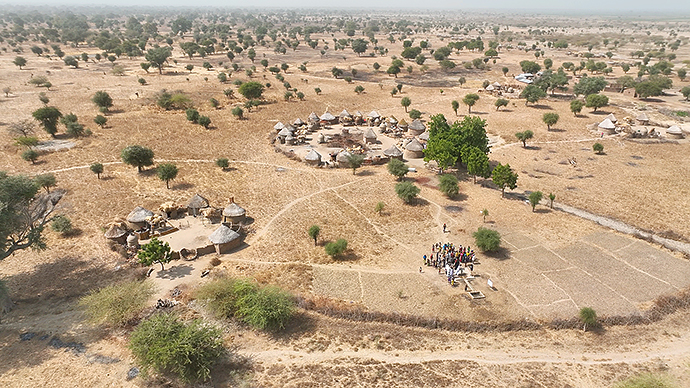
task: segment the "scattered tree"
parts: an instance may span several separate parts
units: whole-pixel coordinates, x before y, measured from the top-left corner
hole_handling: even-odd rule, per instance
[[[169,184],[169,180],[173,180],[177,177],[178,173],[178,169],[176,165],[172,163],[163,163],[157,166],[157,174],[160,180],[165,181],[166,185],[166,188],[170,189]]]
[[[27,60],[24,57],[18,56],[13,60],[13,64],[14,64],[19,67],[20,71],[21,70],[23,69],[21,68],[27,64]]]
[[[381,215],[383,210],[385,207],[385,203],[383,202],[378,202],[375,207],[375,211],[379,216]]]
[[[468,106],[468,113],[471,113],[471,108],[479,99],[480,98],[478,94],[472,93],[464,96],[463,100],[462,100],[464,104]]]
[[[216,166],[220,167],[223,171],[227,170],[227,169],[229,166],[229,162],[228,158],[217,158],[215,162]]]
[[[684,96],[686,101],[688,101],[690,97],[690,86],[686,86],[681,89],[681,92],[683,96]]]
[[[33,112],[32,116],[37,120],[47,133],[54,137],[57,132],[57,125],[59,120],[62,116],[62,114],[57,108],[53,107],[42,107]]]
[[[347,240],[341,238],[334,242],[330,242],[325,245],[325,250],[326,254],[330,256],[334,259],[338,258],[339,256],[347,250],[347,244],[348,246]]]
[[[164,263],[169,263],[172,259],[171,250],[169,244],[166,242],[161,242],[157,237],[153,237],[147,244],[142,245],[137,255],[139,262],[145,266],[149,266],[158,262],[161,266],[161,270],[164,270]]]
[[[421,118],[422,116],[422,112],[416,109],[411,109],[408,114],[409,114],[409,116],[412,120]]]
[[[231,114],[239,119],[242,119],[243,117],[243,111],[241,107],[237,106],[231,110]]]
[[[510,102],[506,99],[502,98],[498,98],[495,102],[496,110],[498,110],[502,107],[507,107],[509,103]]]
[[[27,149],[22,152],[21,157],[21,158],[26,161],[30,161],[34,165],[39,156],[39,153],[33,149]]]
[[[546,92],[537,86],[532,84],[526,86],[520,94],[520,98],[524,98],[526,101],[526,106],[528,102],[529,103],[536,103],[541,99],[546,97]]]
[[[67,216],[63,215],[55,216],[51,222],[51,229],[55,232],[60,233],[63,237],[71,234],[74,230],[71,221]]]
[[[149,148],[137,145],[133,145],[125,148],[121,151],[121,158],[125,164],[137,167],[139,173],[141,172],[143,167],[153,165],[153,161],[154,155],[153,151]]]
[[[97,91],[92,98],[92,102],[98,107],[103,110],[106,111],[113,106],[113,101],[107,92],[103,91]]]
[[[316,225],[312,225],[308,230],[308,235],[314,240],[314,244],[316,247],[317,243],[317,240],[320,233],[320,226]]]
[[[262,94],[264,90],[264,85],[258,82],[251,81],[242,84],[237,91],[246,98],[250,100],[254,99],[258,99],[262,98]]]
[[[558,113],[548,112],[549,113],[544,113],[542,119],[545,124],[547,124],[547,130],[551,130],[551,126],[555,125],[558,121],[559,117]]]
[[[602,154],[604,150],[604,148],[603,144],[596,142],[593,146],[593,151],[594,151],[598,154]]]
[[[440,177],[439,182],[439,188],[441,192],[445,194],[449,198],[453,198],[458,194],[459,190],[458,181],[457,177],[451,174],[445,174]]]
[[[475,240],[475,245],[480,248],[484,252],[490,252],[498,250],[500,246],[500,235],[497,231],[490,229],[480,227],[477,231],[472,234]]]
[[[362,165],[364,161],[364,157],[362,155],[356,154],[352,154],[347,157],[347,161],[349,166],[353,171],[353,175],[357,174],[356,173],[356,170]]]
[[[207,116],[202,116],[204,115],[200,116],[198,120],[198,124],[202,125],[203,127],[207,129],[209,128],[211,123],[211,119]]]
[[[493,181],[497,186],[501,188],[502,192],[502,197],[505,197],[504,193],[506,188],[515,189],[517,185],[518,174],[513,171],[508,164],[503,165],[499,163],[493,170],[491,175]]]
[[[452,108],[457,116],[458,113],[457,112],[459,108],[459,102],[456,100],[452,100],[451,103]]]
[[[593,94],[597,94],[605,88],[608,83],[603,77],[591,77],[583,76],[578,83],[573,86],[573,91],[575,95],[582,95],[587,96]]]
[[[392,158],[387,164],[387,169],[390,174],[395,176],[398,181],[402,179],[409,172],[408,165],[403,162],[403,161],[398,159]]]
[[[50,173],[45,173],[47,174],[42,174],[35,177],[34,181],[36,185],[45,189],[47,193],[50,193],[50,188],[57,186],[57,180],[54,174]]]
[[[595,311],[590,307],[584,307],[580,309],[579,314],[580,321],[583,323],[583,331],[586,331],[588,326],[593,327],[597,326],[597,316]]]
[[[359,85],[357,85],[354,90],[357,94],[362,94],[364,92],[365,88],[363,86]]]
[[[409,111],[408,110],[408,108],[411,104],[411,99],[408,97],[403,97],[401,100],[401,105],[405,108],[405,112]]]
[[[596,112],[598,108],[603,107],[608,105],[609,99],[607,96],[599,94],[591,94],[587,95],[585,101],[586,101],[585,106],[589,108],[594,108],[594,112]]]
[[[157,67],[159,71],[159,74],[162,74],[162,68],[172,54],[172,47],[155,47],[148,50],[144,58],[152,64],[150,65]]]
[[[99,163],[94,163],[90,165],[90,170],[97,175],[97,179],[100,179],[100,175],[103,173],[104,169],[104,168],[103,164]]]
[[[79,300],[79,305],[85,312],[90,322],[99,325],[105,325],[115,327],[121,327],[133,320],[145,309],[149,300],[154,293],[154,284],[149,281],[128,281],[104,287],[96,291],[92,291],[87,296],[83,297]]]
[[[396,193],[404,202],[409,204],[414,201],[421,190],[416,186],[410,182],[401,182],[396,184],[395,189]]]
[[[77,68],[79,67],[77,58],[72,56],[65,56],[63,60],[65,65],[74,67],[72,68]]]
[[[585,104],[580,100],[572,100],[570,104],[570,109],[574,114],[576,116],[580,113]]]
[[[199,111],[193,108],[189,108],[185,110],[187,120],[193,123],[198,123],[199,117]]]
[[[107,118],[102,115],[98,115],[94,118],[94,122],[102,128],[104,128],[108,120],[107,119]]]
[[[548,197],[550,201],[550,208],[553,209],[553,203],[556,197],[556,195],[552,193],[550,193]]]
[[[540,191],[534,191],[529,194],[529,201],[532,208],[532,212],[536,211],[535,210],[536,204],[537,206],[542,199],[543,195],[544,194]]]
[[[467,170],[469,174],[473,175],[473,180],[475,184],[477,176],[488,178],[491,174],[489,159],[487,155],[479,149],[473,146],[467,158]]]
[[[533,138],[534,134],[531,130],[527,130],[522,132],[517,132],[515,135],[517,139],[523,143],[523,148],[526,148],[526,141]]]
[[[489,213],[488,209],[483,209],[480,213],[482,214],[483,218],[483,223],[486,223],[486,217],[490,216],[489,215]]]

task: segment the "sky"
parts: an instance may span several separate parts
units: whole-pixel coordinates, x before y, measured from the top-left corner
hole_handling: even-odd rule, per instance
[[[576,1],[550,0],[431,0],[424,1],[416,0],[378,0],[374,2],[367,0],[330,1],[316,0],[205,0],[201,2],[186,0],[148,0],[144,2],[139,0],[0,0],[0,6],[8,4],[17,5],[47,5],[51,6],[68,5],[80,5],[159,6],[164,7],[181,6],[229,7],[236,8],[259,7],[286,8],[337,8],[353,10],[358,9],[390,9],[394,10],[407,9],[431,9],[474,10],[481,9],[501,11],[544,12],[553,13],[575,11],[579,13],[591,14],[603,11],[623,15],[638,14],[642,12],[683,14],[690,15],[690,1],[684,0],[580,0]]]

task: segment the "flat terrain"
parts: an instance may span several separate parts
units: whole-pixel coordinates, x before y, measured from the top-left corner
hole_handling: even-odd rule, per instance
[[[690,125],[683,117],[668,113],[690,109],[677,90],[690,84],[673,76],[673,88],[657,100],[641,100],[624,93],[606,92],[612,103],[596,112],[586,108],[577,117],[570,112],[571,91],[552,95],[531,106],[513,97],[506,109],[495,110],[495,97],[483,91],[471,114],[485,119],[492,144],[491,163],[509,163],[519,175],[518,188],[502,196],[489,180],[474,180],[460,169],[460,194],[451,200],[438,191],[438,175],[420,159],[409,162],[418,169],[406,178],[422,189],[416,205],[405,205],[394,193],[395,180],[383,166],[366,166],[356,170],[315,168],[276,152],[271,142],[274,123],[306,119],[310,112],[373,111],[409,120],[400,99],[408,96],[425,121],[438,112],[450,120],[461,119],[468,108],[461,104],[456,117],[450,102],[481,89],[483,80],[513,85],[521,60],[536,60],[532,52],[505,48],[488,70],[467,69],[459,64],[482,55],[466,50],[450,54],[459,66],[445,72],[429,57],[426,72],[412,62],[395,79],[385,73],[392,56],[402,52],[402,41],[389,42],[383,33],[376,35],[389,54],[359,57],[348,48],[323,54],[303,44],[283,55],[258,45],[253,76],[235,70],[227,84],[218,83],[219,62],[231,63],[223,53],[188,59],[175,42],[172,59],[161,74],[141,69],[142,58],[117,58],[127,71],[121,77],[111,74],[112,65],[105,60],[68,68],[61,60],[35,56],[25,47],[28,64],[21,70],[12,64],[14,54],[0,54],[0,85],[12,88],[8,96],[0,96],[0,170],[15,174],[55,173],[59,187],[66,189],[61,211],[68,215],[79,232],[66,238],[47,230],[48,251],[21,251],[0,262],[0,276],[7,280],[16,307],[0,324],[0,380],[7,386],[83,387],[144,386],[144,379],[124,380],[127,372],[135,363],[128,349],[126,331],[109,332],[87,325],[75,302],[90,290],[135,276],[135,268],[106,245],[102,227],[140,205],[152,210],[168,200],[184,205],[197,192],[221,209],[233,198],[253,220],[243,245],[211,266],[212,253],[192,262],[174,261],[153,273],[158,298],[170,298],[170,291],[178,286],[186,298],[200,282],[202,270],[248,277],[285,288],[302,297],[359,307],[371,311],[477,322],[548,322],[575,317],[580,307],[592,307],[603,317],[641,315],[660,297],[677,294],[690,287],[690,262],[683,255],[550,207],[545,199],[533,213],[522,195],[536,190],[556,194],[556,201],[680,241],[690,241],[690,165],[688,140],[636,141],[622,134],[606,135],[587,129],[612,112],[621,120],[645,111],[656,125]],[[546,329],[477,332],[434,330],[332,318],[303,309],[284,335],[268,335],[228,322],[217,322],[240,354],[254,360],[248,374],[215,371],[213,386],[350,386],[604,387],[643,371],[666,371],[682,385],[690,383],[690,331],[687,308],[658,321],[640,326],[612,326],[598,332]],[[25,162],[6,127],[42,106],[36,95],[42,90],[63,113],[74,112],[93,135],[75,139],[66,136],[62,125],[57,139],[72,148],[43,153],[36,164]],[[452,288],[434,268],[422,266],[422,258],[436,241],[473,246],[472,233],[482,226],[500,231],[503,250],[491,255],[480,253],[472,285],[487,297],[472,301],[460,286]],[[151,166],[141,173],[120,161],[120,150],[133,143],[153,148],[156,163],[174,162],[181,171],[168,190]],[[165,111],[154,104],[156,93],[163,89],[185,91],[202,114],[212,118],[210,130],[188,122],[183,111]],[[237,120],[230,110],[245,103],[231,82],[237,79],[272,83],[264,94],[266,102]],[[620,27],[572,18],[525,18],[524,22],[569,26],[569,35],[619,34]],[[289,63],[284,79],[306,94],[305,100],[283,101],[285,89],[257,60],[266,58],[272,64]],[[98,110],[90,100],[96,90],[106,90],[115,100],[104,129],[91,123]],[[630,61],[629,51],[654,45],[642,35],[615,50],[611,63]],[[214,227],[192,226],[180,240],[169,234],[172,245],[198,244]],[[571,52],[588,50],[584,45],[565,49],[543,48],[556,67],[566,61],[580,62]],[[324,243],[346,237],[349,249],[344,260],[335,261],[324,253]],[[445,46],[452,37],[440,28],[423,33],[433,47]],[[63,45],[67,55],[100,53],[96,47]],[[194,302],[178,308],[187,316],[210,319]],[[26,83],[35,75],[46,75],[53,85],[49,91]],[[351,84],[330,74],[333,66],[357,73]],[[541,119],[544,112],[559,112],[560,122],[549,131]],[[536,134],[524,149],[513,134],[529,129]],[[511,24],[510,31],[530,45],[540,40]],[[313,223],[322,226],[317,246],[305,233]],[[690,49],[683,44],[677,53],[676,69],[682,67]],[[94,161],[106,165],[101,180],[88,170]],[[243,53],[233,60],[247,70],[253,64]],[[213,164],[220,157],[231,159],[226,172]],[[638,30],[637,22],[621,22],[627,34]],[[314,34],[320,46],[332,40],[330,34]],[[605,154],[592,153],[593,142],[603,143]],[[389,91],[402,82],[402,93],[392,97]],[[607,80],[624,75],[618,65]],[[36,134],[43,143],[53,140],[39,130]],[[374,210],[378,201],[387,204],[380,215]],[[208,103],[211,97],[222,102],[217,110]],[[685,41],[690,33],[673,24]],[[236,91],[232,99],[223,94],[228,87]],[[363,95],[353,92],[356,85],[365,86]],[[203,69],[202,62],[210,61],[216,68]],[[479,211],[490,210],[485,223]],[[308,72],[297,70],[306,61]]]

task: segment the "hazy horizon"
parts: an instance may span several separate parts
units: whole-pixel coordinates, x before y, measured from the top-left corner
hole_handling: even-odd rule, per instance
[[[344,4],[330,5],[318,0],[299,0],[288,4],[278,0],[256,0],[249,3],[241,1],[206,0],[203,5],[193,4],[186,0],[155,0],[144,3],[134,0],[121,0],[115,4],[106,0],[0,0],[0,6],[19,7],[35,7],[39,6],[56,7],[80,7],[97,8],[101,7],[124,8],[128,7],[147,8],[177,7],[182,8],[202,8],[269,9],[294,9],[301,10],[318,9],[322,10],[373,11],[418,10],[443,11],[484,11],[522,13],[562,13],[583,15],[601,13],[625,16],[643,13],[656,14],[672,14],[677,17],[679,12],[690,14],[690,3],[678,4],[677,0],[661,0],[654,2],[642,0],[613,0],[606,2],[591,0],[585,0],[575,3],[568,3],[543,0],[524,0],[517,6],[516,2],[508,0],[490,0],[479,3],[468,1],[435,0],[431,2],[420,2],[408,0],[379,0],[373,8],[370,1],[362,0],[352,0]]]

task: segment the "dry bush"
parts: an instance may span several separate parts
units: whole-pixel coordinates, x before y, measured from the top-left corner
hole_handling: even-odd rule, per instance
[[[80,300],[79,305],[84,308],[86,313],[89,317],[89,321],[95,324],[104,324],[110,326],[122,326],[134,319],[143,311],[148,301],[155,291],[153,283],[148,281],[130,281],[114,285],[107,286],[91,293]]]

